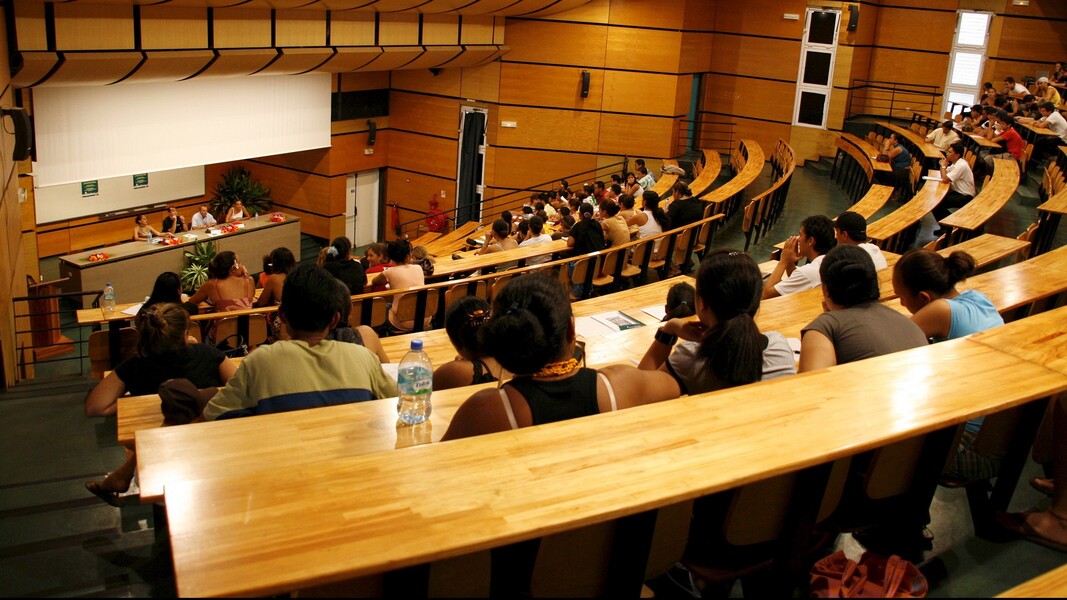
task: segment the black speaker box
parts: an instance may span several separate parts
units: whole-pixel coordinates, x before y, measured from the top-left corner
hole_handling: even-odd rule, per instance
[[[589,94],[590,80],[590,72],[583,70],[581,73],[581,94],[580,94],[582,98],[587,98]]]
[[[856,31],[858,26],[859,14],[859,7],[854,5],[849,5],[849,21],[847,27],[847,31],[852,32]]]
[[[11,117],[13,124],[15,139],[13,155],[13,160],[18,161],[24,160],[32,156],[34,149],[34,137],[32,121],[24,108],[15,108],[2,110],[2,114]]]
[[[375,143],[376,139],[376,123],[372,120],[367,120],[368,128],[368,132],[367,145],[372,147]]]

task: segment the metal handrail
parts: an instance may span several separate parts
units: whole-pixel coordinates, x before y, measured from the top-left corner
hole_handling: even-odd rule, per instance
[[[736,123],[731,121],[716,121],[705,119],[692,120],[688,119],[680,119],[677,123],[677,138],[676,155],[681,156],[691,152],[698,152],[705,149],[728,154],[734,146],[735,131]],[[728,132],[725,136],[708,131],[713,127],[725,126]]]
[[[29,367],[45,364],[78,361],[78,373],[84,375],[86,371],[86,358],[88,358],[88,335],[81,335],[88,331],[101,329],[99,325],[78,325],[74,316],[76,308],[64,308],[61,304],[57,310],[33,311],[31,302],[50,299],[75,301],[76,305],[80,305],[86,296],[92,296],[91,307],[98,307],[103,290],[91,290],[87,291],[12,297],[11,301],[16,326],[14,331],[18,346],[17,366],[20,379],[30,379]],[[32,338],[32,333],[40,331],[55,331],[65,329],[79,329],[78,339],[72,341],[73,351],[59,356],[39,360],[35,359],[35,350],[53,347],[49,345],[38,345],[18,338],[27,334]],[[32,323],[34,316],[70,314],[73,324],[65,328],[61,325],[56,327],[20,329],[19,324],[24,318],[26,323]],[[18,311],[21,304],[27,308],[25,312]]]
[[[849,94],[846,113],[848,118],[861,115],[882,116],[892,118],[895,114],[904,119],[914,109],[921,109],[929,113],[937,113],[938,104],[943,95],[942,89],[938,86],[934,86],[901,82],[857,79],[853,81],[853,85],[847,88]],[[867,93],[871,90],[883,93],[888,92],[890,97],[873,97]],[[854,104],[861,104],[867,108],[861,113],[854,109]]]

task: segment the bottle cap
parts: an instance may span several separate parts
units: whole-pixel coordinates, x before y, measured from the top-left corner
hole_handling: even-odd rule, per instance
[[[113,284],[109,281],[110,282],[106,282],[106,287],[111,285]]]
[[[415,339],[411,341],[410,350],[415,351],[421,351],[423,348],[423,339]]]

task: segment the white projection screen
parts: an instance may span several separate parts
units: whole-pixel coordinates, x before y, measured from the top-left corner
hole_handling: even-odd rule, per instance
[[[40,87],[33,91],[37,153],[35,184],[38,188],[152,172],[158,172],[330,146],[330,115],[331,81],[327,73],[303,75],[227,78],[156,83],[136,83],[101,86]]]

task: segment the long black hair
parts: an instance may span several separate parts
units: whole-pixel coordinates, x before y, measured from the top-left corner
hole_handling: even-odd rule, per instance
[[[644,207],[651,211],[654,218],[664,231],[670,230],[670,221],[669,217],[663,209],[659,206],[660,200],[658,193],[651,191],[645,191],[642,196]]]
[[[717,378],[729,386],[742,385],[759,381],[762,375],[763,351],[766,341],[754,322],[754,317],[759,307],[762,291],[762,274],[753,259],[743,252],[725,249],[712,252],[702,260],[697,273],[696,289],[701,301],[715,316],[717,324],[707,331],[699,346],[699,353]]]

